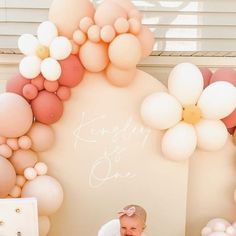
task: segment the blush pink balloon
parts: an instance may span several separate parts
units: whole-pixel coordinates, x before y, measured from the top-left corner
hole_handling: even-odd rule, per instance
[[[0,156],[0,198],[2,198],[7,197],[7,196],[15,185],[16,179],[16,174],[14,168],[10,162],[6,159],[5,158]]]
[[[23,135],[28,131],[31,126],[33,120],[33,116],[31,108],[27,101],[24,98],[17,94],[13,93],[4,93],[0,94],[0,135],[6,137],[11,138],[15,138]]]
[[[61,101],[55,94],[45,91],[41,91],[37,97],[37,98],[32,101],[31,104],[33,112],[34,115],[36,120],[42,123],[47,124],[52,124],[58,121],[61,117],[63,113],[63,105]]]
[[[36,98],[38,94],[38,90],[37,87],[32,84],[26,84],[23,89],[23,95],[26,99],[31,100]]]
[[[202,74],[204,81],[204,88],[206,88],[210,83],[211,78],[213,74],[210,69],[209,69],[205,67],[201,67],[199,68]]]
[[[155,42],[154,34],[152,33],[148,27],[142,25],[140,33],[137,36],[141,44],[142,50],[142,58],[148,57],[152,52]]]
[[[228,128],[232,128],[236,126],[236,108],[230,115],[223,119],[222,120],[226,126]]]
[[[85,17],[88,17],[93,18],[95,9],[94,9],[93,5],[90,1],[86,0],[70,0],[68,5],[68,0],[54,0],[51,5],[49,12],[49,20],[56,24],[57,27],[59,32],[59,35],[64,36],[65,36],[70,39],[72,39],[74,31],[77,30],[81,19]]]
[[[24,150],[18,149],[20,150],[15,151],[12,157],[10,158],[9,159],[13,166],[14,166],[15,170],[18,175],[22,175],[24,174],[24,170],[29,167],[34,167],[34,166],[37,162],[37,154],[34,152],[30,150]]]
[[[230,83],[234,85],[235,87],[236,85],[236,71],[230,68],[221,68],[217,70],[212,76],[210,82],[211,83],[218,81],[225,81]]]
[[[51,148],[54,143],[55,139],[55,136],[53,130],[50,126],[38,122],[34,122],[30,130],[27,135],[29,136],[32,142],[32,150],[39,152],[46,151]]]
[[[69,99],[71,95],[71,91],[70,88],[63,86],[61,86],[57,91],[57,93],[56,93],[59,98],[63,101],[65,101]]]
[[[44,89],[44,80],[45,80],[43,76],[41,74],[35,78],[31,80],[31,84],[33,85],[40,91]]]
[[[78,57],[74,55],[70,55],[69,57],[64,60],[59,61],[62,71],[61,75],[58,81],[59,83],[59,85],[66,86],[71,88],[76,86],[80,83],[83,78],[84,72],[84,68],[81,63]]]
[[[59,86],[59,85],[58,81],[51,81],[45,80],[44,83],[44,88],[49,92],[56,92]]]

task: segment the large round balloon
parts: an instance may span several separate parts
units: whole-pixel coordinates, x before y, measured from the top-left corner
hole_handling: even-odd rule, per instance
[[[181,63],[174,67],[174,68],[171,72],[168,79],[168,87],[170,94],[171,94],[176,97],[183,106],[194,105],[198,100],[202,92],[203,88],[203,78],[201,72],[198,68],[198,67],[190,63]]]
[[[39,176],[34,179],[34,180],[27,182],[24,186],[22,190],[22,194],[21,195],[23,198],[34,197],[37,199],[38,205],[39,215],[42,216],[47,216],[52,214],[56,212],[60,207],[63,201],[63,191],[61,186],[58,181],[54,178],[49,176],[43,175],[45,176]]]
[[[33,120],[33,116],[31,108],[27,101],[22,97],[14,93],[3,93],[1,94],[0,95],[0,134],[1,136],[13,138],[18,137],[23,135],[28,131],[31,126]]]
[[[171,160],[177,161],[181,161],[186,160],[193,154],[196,148],[197,144],[197,138],[196,133],[193,126],[184,122],[180,122],[175,126],[174,127],[167,130],[162,139],[162,151],[165,157],[166,157]]]
[[[73,32],[78,29],[79,23],[82,18],[86,16],[93,18],[94,13],[94,9],[93,5],[90,1],[86,0],[70,0],[68,4],[68,0],[54,0],[51,5],[49,12],[49,19],[56,24],[57,27],[59,32],[59,35],[65,36],[71,40],[73,36]]]
[[[218,81],[211,84],[203,91],[200,97],[198,102],[198,106],[201,110],[202,114],[203,117],[207,119],[221,119],[227,116],[233,112],[236,107],[236,88],[231,84],[227,82],[222,81]]]
[[[144,122],[145,123],[151,127],[154,128],[162,130],[167,129],[176,125],[182,118],[182,111],[183,111],[182,107],[178,101],[172,96],[165,92],[159,92],[161,93],[156,93],[152,94],[146,98],[143,102],[141,106],[141,116]]]
[[[63,113],[63,105],[60,99],[53,93],[51,93],[46,91],[42,91],[38,94],[37,98],[33,100],[31,104],[34,116],[35,116],[36,120],[42,123],[47,124],[52,124],[58,121],[61,117]]]
[[[53,130],[50,126],[38,122],[34,122],[30,130],[27,135],[31,138],[32,142],[32,146],[31,148],[35,151],[40,152],[45,151],[51,148],[54,142],[55,138]]]
[[[0,156],[0,198],[8,197],[7,196],[15,185],[16,179],[16,174],[14,168],[8,160]]]

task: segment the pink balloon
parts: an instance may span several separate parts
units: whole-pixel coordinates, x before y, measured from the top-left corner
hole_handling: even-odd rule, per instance
[[[49,92],[56,92],[59,86],[59,85],[58,81],[51,81],[45,80],[44,83],[44,88]]]
[[[44,89],[44,80],[45,80],[43,76],[41,74],[35,78],[31,80],[31,84],[35,86],[40,91]]]
[[[59,98],[63,101],[65,101],[69,99],[71,95],[71,93],[70,88],[63,86],[61,86],[57,91],[57,93],[56,93]]]
[[[32,150],[39,152],[45,151],[51,148],[54,143],[55,137],[53,130],[50,126],[38,122],[34,122],[32,126],[28,134],[27,134],[30,138],[32,142]]]
[[[7,196],[15,185],[16,179],[16,174],[14,169],[10,162],[6,159],[0,156],[0,198],[2,198],[7,197]]]
[[[140,33],[137,36],[141,44],[142,50],[142,58],[148,57],[152,52],[155,41],[154,34],[150,31],[148,27],[142,25]]]
[[[38,94],[38,90],[37,87],[32,84],[26,84],[23,89],[23,94],[26,99],[31,100],[36,98]]]
[[[68,4],[68,0],[54,0],[51,5],[49,12],[49,19],[56,24],[57,27],[59,32],[59,35],[66,36],[67,38],[72,39],[73,33],[74,31],[78,29],[79,23],[82,18],[87,17],[93,18],[94,12],[95,10],[92,3],[90,1],[86,0],[70,0]]]
[[[31,126],[33,120],[33,116],[31,108],[27,101],[22,97],[21,96],[14,93],[4,93],[0,94],[0,135],[6,137],[13,138],[18,137],[23,135],[28,131]]]
[[[199,68],[202,74],[204,81],[204,88],[206,88],[210,83],[211,78],[213,73],[212,74],[211,70],[205,67],[201,67]]]
[[[70,55],[69,57],[64,60],[59,61],[62,71],[61,75],[58,81],[60,85],[70,87],[70,88],[74,87],[80,83],[83,78],[84,73],[84,69],[79,59],[79,58],[74,55]]]
[[[9,159],[12,164],[14,167],[17,174],[22,175],[24,174],[24,170],[29,167],[34,167],[34,166],[37,162],[37,154],[34,152],[30,150],[24,150],[18,149],[20,150],[15,151],[12,157],[10,158]]]
[[[230,115],[223,119],[221,120],[223,121],[227,128],[232,128],[236,126],[236,108]]]
[[[9,92],[15,93],[19,95],[23,96],[23,88],[25,85],[30,83],[30,80],[25,78],[19,74],[17,74],[11,78],[7,81],[6,87],[6,91]]]
[[[34,116],[35,116],[36,120],[42,123],[47,124],[52,124],[58,121],[61,117],[63,113],[63,105],[59,98],[54,94],[46,91],[41,91],[37,97],[37,98],[33,100],[31,104]]]
[[[211,83],[218,81],[225,81],[230,83],[234,85],[235,87],[236,85],[236,71],[230,68],[221,68],[217,70],[212,76],[210,82]]]

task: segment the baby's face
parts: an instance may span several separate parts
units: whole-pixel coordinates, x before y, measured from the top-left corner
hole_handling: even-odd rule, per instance
[[[141,235],[143,231],[144,226],[142,221],[136,216],[132,217],[126,216],[122,216],[120,219],[120,230],[121,236],[141,236]]]

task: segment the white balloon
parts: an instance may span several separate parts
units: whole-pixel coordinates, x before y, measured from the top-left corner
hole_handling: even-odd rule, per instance
[[[58,35],[58,31],[54,23],[53,23],[49,21],[44,21],[46,22],[41,23],[38,28],[37,33],[39,41],[42,45],[49,47],[54,38],[56,38]]]
[[[39,236],[44,236],[48,235],[48,234],[50,230],[50,226],[51,226],[49,217],[45,216],[39,216]]]
[[[208,151],[216,151],[221,149],[225,144],[227,140],[228,136],[227,128],[226,127],[222,121],[218,120],[211,120],[201,119],[195,126],[198,142],[198,147],[203,150]]]
[[[46,58],[46,59],[42,61],[41,66],[41,71],[43,75],[47,80],[52,81],[58,80],[61,74],[61,67],[59,63],[55,59],[51,58]]]
[[[227,226],[226,233],[230,236],[236,236],[236,230],[233,226],[229,226],[228,228]]]
[[[219,81],[211,84],[206,88],[205,89],[200,97],[198,102],[198,106],[201,110],[202,114],[203,117],[207,119],[221,119],[227,116],[233,112],[236,107],[236,88],[231,84],[227,82],[223,81]]]
[[[196,104],[203,90],[204,81],[201,72],[198,68],[198,67],[190,63],[181,63],[174,67],[174,68],[171,72],[168,79],[168,87],[170,94],[171,94],[176,97],[183,106],[192,105]]]
[[[153,128],[160,129],[160,130],[167,129],[176,125],[182,118],[182,113],[183,109],[179,102],[172,96],[165,92],[157,92],[159,93],[154,93],[144,99],[141,106],[141,116],[143,120],[145,123]]]
[[[213,230],[209,227],[204,227],[201,232],[201,236],[208,236],[212,231]]]
[[[184,122],[181,122],[174,127],[167,130],[162,139],[162,151],[165,157],[172,160],[177,161],[183,161],[188,159],[194,152],[196,148],[197,144],[197,139],[195,130],[193,126]]]
[[[37,38],[30,34],[24,34],[20,36],[18,40],[18,47],[20,51],[24,54],[28,56],[31,55],[35,55],[36,51],[36,50],[40,44]]]
[[[222,223],[227,227],[231,225],[228,221],[222,218],[215,218],[211,220],[207,223],[207,227],[209,227],[213,229],[213,227],[216,225],[214,224],[221,223]]]
[[[224,232],[213,232],[208,235],[209,236],[227,236],[229,235]]]
[[[28,79],[32,79],[38,76],[40,73],[41,59],[36,56],[25,56],[21,61],[19,65],[19,70],[22,76]]]
[[[57,60],[61,60],[65,59],[71,54],[72,48],[71,42],[66,38],[62,36],[58,37],[56,37],[52,42],[50,46],[50,56],[55,59]]]
[[[215,224],[213,228],[213,231],[218,232],[225,232],[226,228],[225,224],[221,222],[219,222]]]

